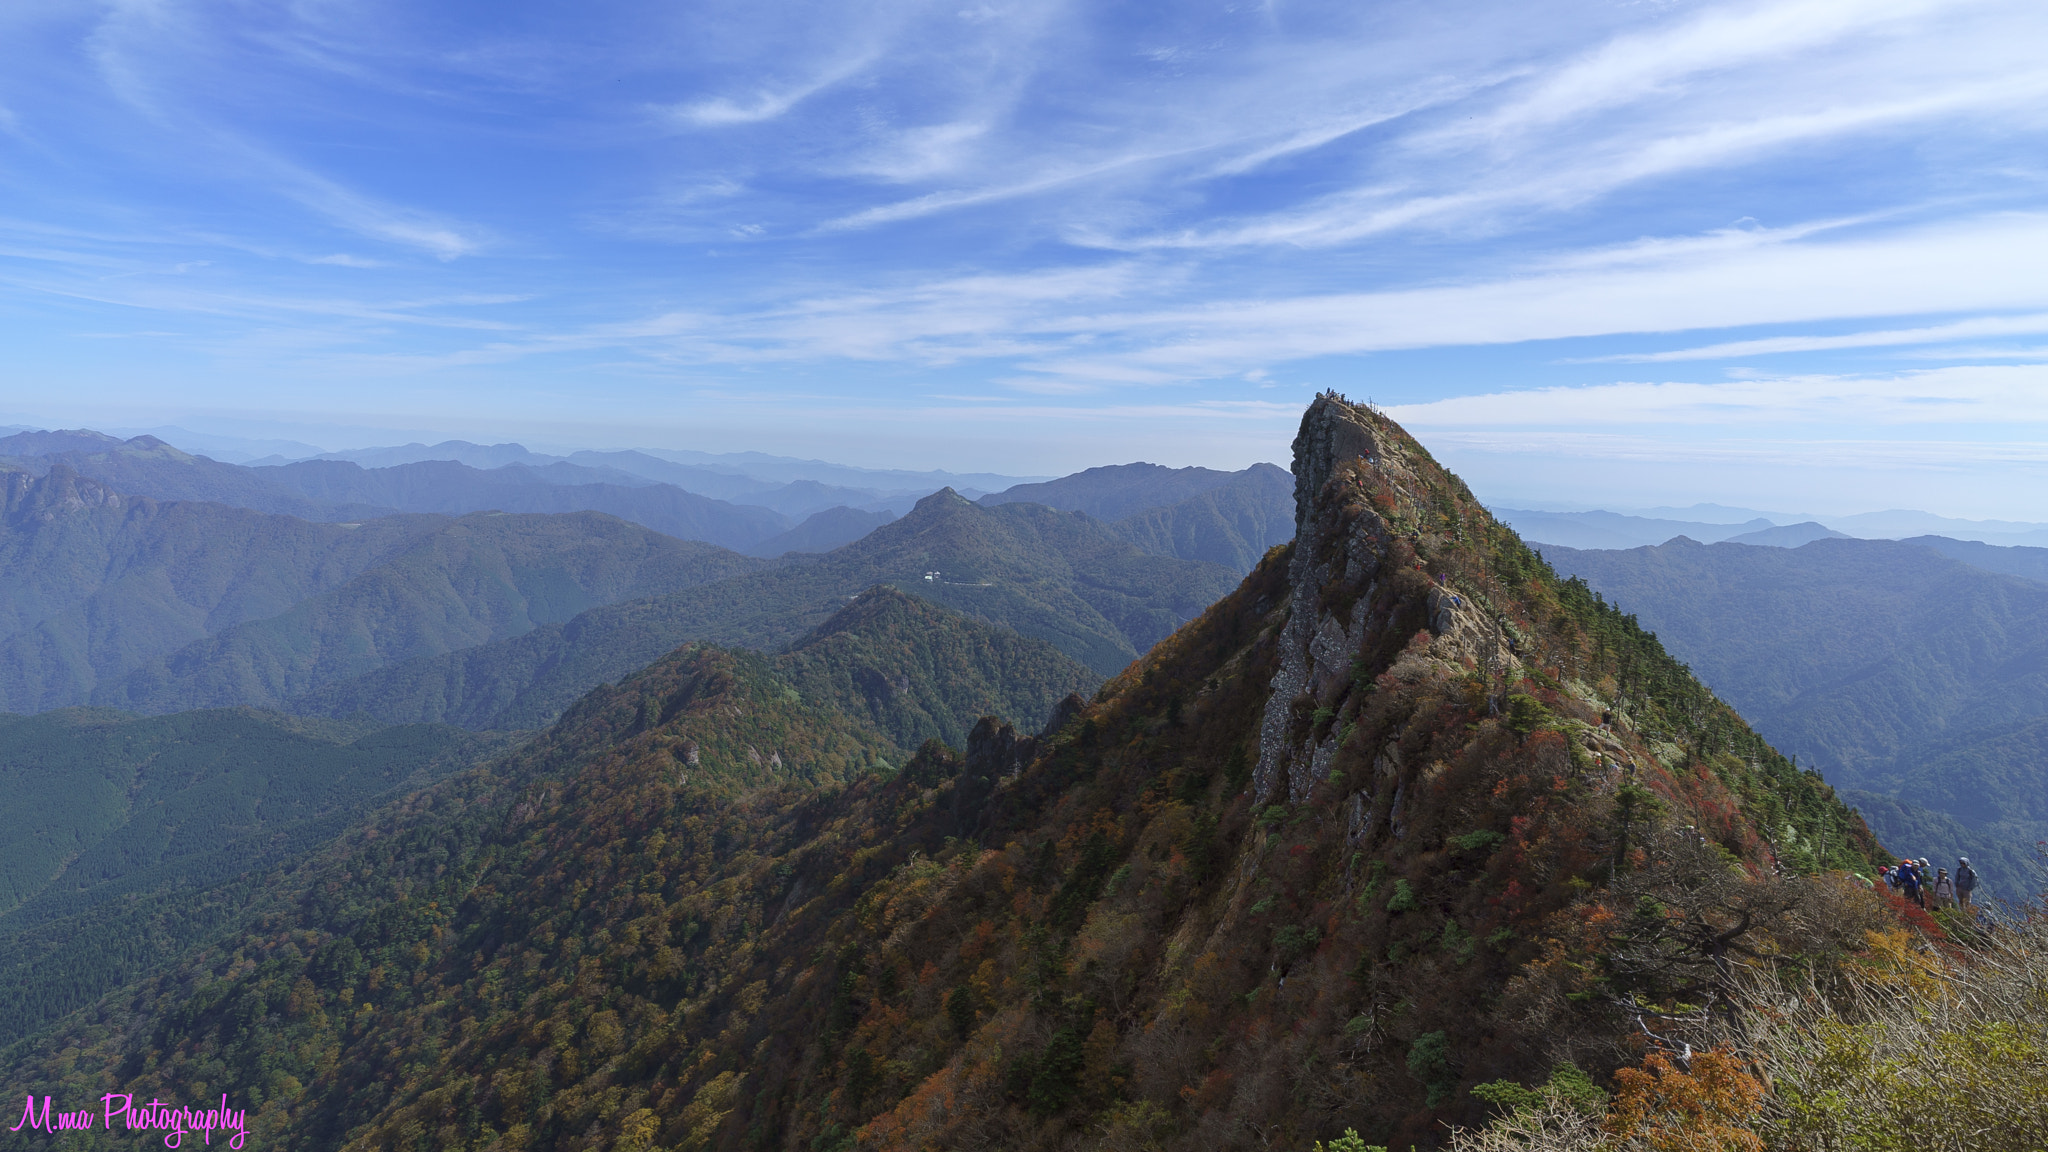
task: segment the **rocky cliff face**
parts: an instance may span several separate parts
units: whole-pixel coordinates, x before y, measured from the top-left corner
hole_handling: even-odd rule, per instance
[[[61,515],[97,508],[116,509],[123,507],[124,497],[96,481],[81,476],[67,466],[58,463],[40,478],[22,470],[0,474],[0,506],[11,525],[31,521],[45,524],[52,523]]]
[[[1419,588],[1410,571],[1429,571],[1412,547],[1421,536],[1404,537],[1378,504],[1410,524],[1420,524],[1436,469],[1404,435],[1375,434],[1376,419],[1336,397],[1322,397],[1308,411],[1294,445],[1297,512],[1296,537],[1287,568],[1287,620],[1279,638],[1279,665],[1261,721],[1255,795],[1261,804],[1283,793],[1290,802],[1300,803],[1329,775],[1344,723],[1363,701],[1364,691],[1355,692],[1355,662],[1377,637],[1417,616],[1432,637],[1401,675],[1412,681],[1424,665],[1484,664],[1492,675],[1510,677],[1519,668],[1509,637],[1466,588],[1453,587],[1440,571],[1433,586]],[[1305,723],[1322,710],[1335,710],[1339,723],[1324,726]]]

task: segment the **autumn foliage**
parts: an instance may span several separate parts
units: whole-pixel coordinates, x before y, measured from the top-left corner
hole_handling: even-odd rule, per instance
[[[1237,588],[1036,736],[984,719],[957,749],[932,740],[902,764],[881,731],[808,701],[759,657],[698,647],[594,694],[523,752],[392,811],[279,888],[289,893],[258,933],[222,943],[14,1061],[6,1087],[247,1097],[264,1147],[551,1149],[1304,1148],[1352,1128],[1377,1145],[1430,1145],[1491,1115],[1475,1085],[1542,1082],[1565,1057],[1615,1079],[1618,1125],[1663,1149],[1735,1148],[1754,1103],[1735,1064],[1638,1065],[1639,1014],[1698,1012],[1753,958],[1792,952],[1818,973],[1861,944],[1812,877],[1865,865],[1876,845],[1819,780],[1792,769],[1621,612],[1555,575],[1399,429],[1373,412],[1324,399],[1374,436],[1372,459],[1338,460],[1308,506],[1315,530],[1272,554]],[[1318,599],[1313,665],[1297,700],[1270,707],[1290,618]],[[1300,749],[1299,795],[1272,782],[1273,749]]]

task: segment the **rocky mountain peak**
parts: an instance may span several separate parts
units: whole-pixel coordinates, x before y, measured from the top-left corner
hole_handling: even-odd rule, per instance
[[[920,499],[914,507],[913,513],[934,513],[950,508],[961,506],[968,506],[972,504],[949,485]]]
[[[1372,409],[1325,392],[1306,411],[1294,445],[1298,531],[1287,574],[1288,617],[1279,637],[1279,661],[1261,723],[1254,793],[1260,804],[1281,795],[1299,804],[1327,777],[1344,735],[1341,726],[1316,724],[1314,717],[1358,706],[1351,697],[1370,691],[1358,681],[1368,653],[1403,645],[1393,673],[1412,682],[1432,667],[1443,674],[1482,667],[1489,676],[1506,675],[1519,666],[1513,644],[1483,595],[1447,569],[1463,569],[1444,548],[1492,523],[1461,482],[1442,471],[1406,433]]]
[[[8,472],[0,482],[6,516],[11,522],[26,518],[47,523],[62,515],[98,508],[121,508],[125,498],[106,486],[79,474],[66,464],[56,463],[40,478],[25,472]]]

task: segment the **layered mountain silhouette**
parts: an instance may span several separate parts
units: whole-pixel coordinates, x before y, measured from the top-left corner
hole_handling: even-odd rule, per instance
[[[1984,570],[1980,561],[2024,569],[2031,557],[1971,542],[1824,539],[1793,549],[1677,540],[1655,548],[1597,552],[1545,547],[1544,554],[1561,571],[1575,574],[1639,618],[1770,739],[1850,793],[1884,828],[1887,842],[1920,857],[1967,855],[2012,895],[2033,879],[2032,845],[2048,835],[2048,697],[2048,584]]]
[[[1068,697],[1037,736],[984,717],[957,750],[929,742],[907,760],[880,727],[783,678],[806,673],[760,656],[692,642],[588,691],[528,745],[378,812],[317,856],[271,872],[248,923],[7,1052],[0,1090],[97,1101],[104,1092],[251,1102],[252,1140],[293,1147],[662,1148],[1300,1148],[1353,1127],[1377,1143],[1420,1143],[1486,1109],[1467,1089],[1498,1078],[1541,1082],[1558,1060],[1582,1061],[1598,1076],[1634,1055],[1644,1013],[1712,1005],[1730,946],[1819,959],[1860,940],[1860,922],[1816,924],[1788,894],[1836,890],[1773,877],[1867,868],[1879,847],[1814,774],[1798,772],[1617,609],[1555,574],[1402,431],[1372,410],[1326,394],[1307,412],[1295,448],[1296,539],[1086,699]],[[943,493],[861,543],[871,570],[922,559],[936,600],[995,595],[1022,617],[1069,594],[1108,622],[1119,600],[1084,598],[1147,558],[1084,515],[1020,503],[985,509]],[[858,665],[898,650],[916,605],[873,592],[822,616],[868,634]],[[837,585],[825,561],[767,572],[790,605]],[[1036,537],[1066,568],[1005,573],[1006,542]],[[829,626],[789,654],[832,643]]]
[[[87,430],[31,432],[0,439],[0,465],[17,474],[40,476],[58,468],[92,480],[115,492],[163,502],[200,501],[324,522],[348,522],[389,515],[399,510],[386,506],[316,500],[278,485],[259,470],[223,463],[184,452],[152,436],[144,435],[124,441]]]
[[[341,716],[364,712],[389,722],[442,721],[475,728],[530,727],[547,722],[593,686],[628,673],[683,642],[697,640],[771,651],[782,649],[822,623],[853,597],[878,584],[892,584],[939,605],[1050,644],[1103,677],[1114,672],[1226,592],[1235,577],[1223,566],[1146,554],[1088,516],[1024,502],[983,508],[946,489],[921,501],[912,512],[829,554],[657,597],[594,609],[561,624],[541,627],[513,639],[394,666],[308,694],[290,706],[314,714]]]
[[[461,514],[486,510],[535,513],[601,511],[675,537],[742,549],[789,529],[790,517],[767,508],[731,504],[619,470],[556,462],[537,467],[515,462],[484,469],[451,460],[420,460],[371,469],[343,460],[312,460],[276,466],[244,467],[185,453],[149,435],[124,441],[89,431],[20,434],[0,440],[0,459],[36,475],[61,466],[122,493],[161,501],[203,501],[327,522],[355,522],[400,513]]]

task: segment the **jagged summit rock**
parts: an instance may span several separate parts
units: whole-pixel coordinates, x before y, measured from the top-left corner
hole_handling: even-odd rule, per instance
[[[1420,622],[1434,637],[1425,648],[1409,652],[1411,662],[1428,660],[1446,667],[1470,660],[1505,674],[1518,665],[1507,635],[1469,588],[1454,587],[1440,565],[1430,580],[1423,508],[1443,517],[1483,515],[1462,483],[1445,473],[1403,431],[1373,411],[1330,393],[1318,397],[1305,415],[1293,448],[1297,506],[1296,536],[1287,573],[1287,620],[1279,638],[1279,662],[1261,724],[1254,794],[1262,804],[1280,792],[1299,804],[1327,777],[1342,734],[1333,726],[1319,736],[1303,730],[1302,719],[1321,709],[1341,709],[1351,696],[1354,658],[1422,602]]]

